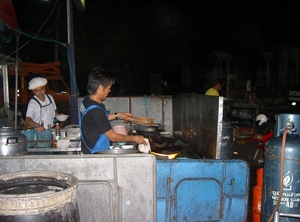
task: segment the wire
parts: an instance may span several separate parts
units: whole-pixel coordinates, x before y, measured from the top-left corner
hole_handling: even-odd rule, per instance
[[[33,36],[30,35],[26,33],[19,30],[14,30],[17,32],[28,37],[33,38],[30,41],[34,39],[43,41],[47,42],[51,42],[60,44],[64,46],[65,47],[67,47],[67,44],[60,42],[56,40],[53,40],[53,39],[41,36],[42,37],[37,37],[37,35]],[[24,46],[23,44],[22,48]]]
[[[31,37],[31,39],[25,43],[20,47],[18,49],[14,51],[5,58],[2,62],[3,62],[13,54],[17,52],[17,50],[19,50],[26,46],[29,43],[38,36],[42,29],[45,25],[46,23],[50,18],[53,13],[55,7],[59,0],[56,0],[56,1],[50,13],[47,18],[41,26],[38,31],[35,35],[35,36],[32,37],[32,36],[27,35],[23,32],[22,32],[17,29],[15,29],[13,30],[19,33],[25,34],[25,35]]]
[[[30,40],[25,43],[20,47],[7,56],[6,58],[1,61],[2,62],[6,61],[11,55],[17,52],[17,50],[19,50],[23,48],[34,39],[37,40],[48,42],[56,43],[61,45],[66,48],[68,57],[67,57],[69,69],[70,69],[70,75],[72,82],[73,80],[74,85],[76,88],[76,93],[78,93],[79,92],[78,85],[77,86],[74,76],[75,78],[75,74],[74,71],[71,66],[70,59],[70,52],[68,44],[57,41],[47,37],[41,36],[39,36],[39,34],[46,23],[50,18],[52,15],[57,4],[59,0],[56,0],[52,9],[50,13],[47,18],[41,26],[36,34],[32,35],[20,30],[21,29],[14,29],[14,31],[30,38],[32,38]],[[32,49],[31,53],[33,51]]]
[[[37,35],[33,36],[31,36],[28,34],[19,30],[14,30],[17,32],[32,38],[33,39],[35,39],[43,41],[56,43],[60,44],[66,48],[68,57],[68,63],[70,71],[70,76],[73,82],[76,87],[76,91],[77,93],[79,92],[78,85],[77,85],[74,77],[75,73],[74,75],[74,70],[72,68],[70,64],[70,54],[68,45],[64,43],[48,38],[45,37],[41,38],[37,37]]]

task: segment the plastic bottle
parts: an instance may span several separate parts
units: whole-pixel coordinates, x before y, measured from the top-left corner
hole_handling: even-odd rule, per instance
[[[55,132],[56,140],[62,139],[61,138],[61,133],[59,123],[56,123]]]
[[[44,120],[41,120],[41,125],[44,129],[45,131],[44,124]]]

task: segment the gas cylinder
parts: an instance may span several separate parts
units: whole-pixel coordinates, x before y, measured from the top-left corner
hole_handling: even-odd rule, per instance
[[[261,214],[261,200],[262,194],[263,176],[263,168],[259,168],[256,172],[257,175],[256,184],[253,189],[253,205],[252,218],[252,222],[260,222]]]
[[[265,222],[274,216],[273,214],[275,207],[279,213],[300,215],[300,139],[300,114],[277,114],[275,117],[276,123],[274,131],[274,136],[267,141],[265,147],[265,154],[263,184],[261,219],[262,222]],[[287,217],[280,217],[279,222],[295,222],[300,220],[289,216]],[[285,144],[281,145],[283,140],[285,140]],[[283,171],[281,178],[281,166]],[[282,158],[282,150],[284,154]]]

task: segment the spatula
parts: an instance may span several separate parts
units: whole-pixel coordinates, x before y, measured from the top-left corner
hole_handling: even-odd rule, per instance
[[[127,119],[127,121],[137,124],[139,124],[149,126],[153,126],[154,124],[154,118],[142,117],[131,117]]]

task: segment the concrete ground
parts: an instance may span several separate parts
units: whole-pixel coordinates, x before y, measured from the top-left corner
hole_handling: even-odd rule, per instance
[[[250,175],[249,194],[248,215],[247,222],[252,222],[252,200],[253,188],[256,184],[256,170],[263,166],[263,165],[258,163],[255,161],[253,161],[253,158],[257,149],[258,143],[259,142],[251,142],[249,143],[236,146],[234,154],[232,156],[233,159],[239,159],[243,160],[247,162],[250,168]]]

